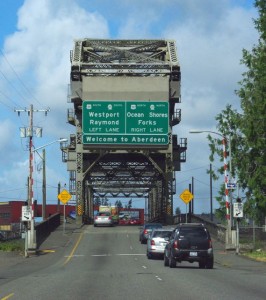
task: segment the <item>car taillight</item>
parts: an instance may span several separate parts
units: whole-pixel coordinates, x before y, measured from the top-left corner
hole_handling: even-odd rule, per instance
[[[175,249],[178,249],[179,245],[178,244],[178,240],[175,240],[173,246]]]
[[[151,240],[151,245],[155,245],[155,241],[153,240]]]
[[[96,215],[94,219],[97,220],[98,218]]]
[[[212,242],[210,238],[209,243],[209,248],[212,248]]]
[[[110,220],[113,218],[110,216],[107,218]]]
[[[148,232],[145,228],[144,233],[145,234],[149,233]]]

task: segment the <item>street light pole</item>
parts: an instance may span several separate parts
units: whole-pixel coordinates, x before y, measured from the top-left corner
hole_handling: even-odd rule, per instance
[[[212,222],[213,220],[213,202],[212,187],[212,164],[210,164],[210,216]]]
[[[228,187],[227,182],[228,184],[228,170],[227,153],[226,149],[227,139],[224,135],[218,132],[206,130],[190,130],[189,133],[210,133],[218,135],[222,137],[223,151],[224,170],[224,174],[225,194],[225,202],[226,210],[227,230],[227,238],[226,240],[227,244],[231,246],[232,242],[231,224],[230,211],[229,194]],[[231,161],[231,156],[230,159]]]

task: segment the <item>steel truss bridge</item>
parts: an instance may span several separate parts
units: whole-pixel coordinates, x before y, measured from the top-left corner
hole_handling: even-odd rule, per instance
[[[119,198],[144,198],[147,204],[149,221],[158,220],[168,223],[173,213],[173,196],[176,192],[176,171],[180,171],[182,162],[186,162],[187,139],[183,138],[178,139],[178,135],[173,133],[173,127],[179,124],[181,120],[181,109],[177,106],[181,102],[180,91],[180,85],[181,73],[176,51],[175,40],[124,40],[80,39],[74,41],[74,49],[70,52],[71,68],[68,101],[74,107],[67,110],[68,122],[74,126],[76,132],[70,135],[70,143],[62,148],[62,157],[70,174],[69,190],[76,200],[77,222],[81,223],[85,220],[93,220],[93,202],[96,197]],[[148,101],[154,104],[167,102],[168,111],[167,128],[167,143],[128,143],[84,143],[84,134],[85,122],[91,122],[84,115],[84,104],[87,100],[90,105],[96,103],[100,105],[107,103],[134,102],[137,106],[140,102],[144,106]],[[96,128],[99,132],[103,129]],[[94,137],[101,135],[96,133]]]

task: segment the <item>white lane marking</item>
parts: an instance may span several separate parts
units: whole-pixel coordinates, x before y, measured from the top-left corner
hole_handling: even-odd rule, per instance
[[[162,279],[158,276],[154,276],[160,281],[162,281]]]
[[[142,266],[142,268],[147,269],[147,267],[146,266]]]

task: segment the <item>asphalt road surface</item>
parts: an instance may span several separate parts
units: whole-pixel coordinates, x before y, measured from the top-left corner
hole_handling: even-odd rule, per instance
[[[221,249],[215,250],[215,264],[212,270],[199,269],[197,263],[190,264],[185,262],[176,268],[164,267],[163,260],[159,259],[148,260],[146,256],[146,245],[141,245],[138,239],[139,227],[95,227],[91,226],[84,226],[66,238],[62,233],[53,241],[54,245],[49,249],[45,249],[40,256],[21,259],[9,268],[0,269],[0,299],[19,299],[23,300],[40,299],[109,299],[113,300],[124,299],[128,300],[145,299],[157,300],[192,299],[216,299],[242,299],[266,299],[266,264],[253,262],[236,257],[232,263],[233,256],[226,256]],[[60,243],[60,235],[64,241]]]

